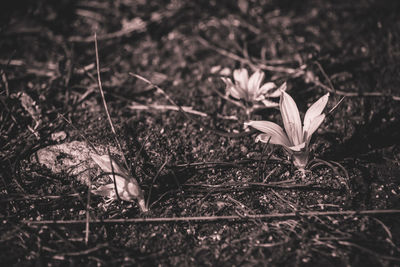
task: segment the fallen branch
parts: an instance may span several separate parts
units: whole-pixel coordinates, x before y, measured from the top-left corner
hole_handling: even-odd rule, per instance
[[[154,223],[199,222],[231,221],[237,221],[235,222],[253,220],[284,219],[308,216],[368,216],[391,215],[400,215],[400,210],[388,209],[390,210],[366,210],[356,211],[352,210],[338,211],[321,211],[301,212],[281,213],[261,214],[241,216],[236,215],[216,216],[206,216],[184,217],[164,217],[166,218],[158,217],[138,218],[116,219],[103,219],[91,220],[90,223],[100,224],[133,223]],[[82,224],[86,223],[86,220],[45,220],[41,221],[21,220],[22,223],[30,225],[55,225],[78,224]]]

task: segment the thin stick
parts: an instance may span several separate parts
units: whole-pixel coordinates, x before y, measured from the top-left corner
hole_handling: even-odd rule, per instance
[[[110,160],[111,170],[113,179],[114,189],[118,200],[121,201],[121,199],[118,192],[118,188],[116,182],[115,174],[113,164],[111,157],[111,154],[108,146],[107,149],[108,156]]]
[[[329,87],[317,80],[316,79],[313,83],[318,86],[333,94],[349,97],[385,97],[390,98],[395,101],[400,101],[400,96],[395,96],[378,92],[346,92],[338,90],[333,90]]]
[[[118,138],[110,116],[105,98],[103,89],[102,88],[102,84],[100,74],[99,59],[98,48],[97,39],[97,35],[95,31],[94,38],[95,43],[96,63],[97,72],[98,84],[99,90],[101,95],[104,108],[107,115],[107,118],[111,128],[114,138],[123,157],[124,162],[128,170],[130,170],[130,169],[125,156],[123,152],[122,147],[120,143]]]
[[[156,174],[153,179],[152,182],[151,186],[149,190],[148,197],[146,203],[146,207],[149,207],[149,204],[152,191],[153,186],[156,180],[157,179],[168,162],[168,159],[166,159],[162,166],[161,166]]]
[[[134,103],[129,106],[129,108],[132,110],[147,110],[151,109],[160,110],[166,110],[179,111],[179,108],[174,105],[160,105],[154,104],[144,105],[136,103]],[[205,113],[200,111],[194,110],[192,107],[188,106],[181,106],[182,110],[185,112],[204,117],[206,117],[209,115]]]
[[[90,228],[89,230],[90,218],[90,210],[91,192],[91,179],[89,176],[88,183],[88,192],[87,199],[86,212],[86,216],[85,233],[85,243],[87,246],[89,239],[89,234]]]
[[[372,250],[354,243],[346,241],[338,241],[339,244],[344,246],[348,246],[354,247],[362,251],[370,254],[378,258],[391,261],[400,261],[400,258],[392,257],[394,256],[383,255],[376,252]]]
[[[115,32],[105,34],[99,37],[99,40],[107,40],[111,39],[118,38],[128,35],[135,32],[142,32],[146,30],[147,24],[146,22],[142,21],[139,22],[125,29],[120,30]],[[86,37],[77,36],[73,36],[68,39],[69,42],[86,43],[90,43],[94,41],[94,38],[96,41],[96,37],[90,37],[92,36]]]
[[[186,189],[186,191],[199,192],[207,192],[208,188],[213,188],[214,192],[223,192],[237,190],[242,191],[246,189],[250,189],[255,188],[261,189],[261,187],[267,188],[284,189],[317,189],[324,190],[324,188],[312,182],[304,183],[305,184],[297,183],[266,183],[248,182],[246,183],[230,183],[218,185],[197,184],[184,184],[185,187],[200,187],[200,189]]]
[[[336,92],[336,90],[333,85],[330,78],[329,77],[323,68],[321,64],[317,61],[313,62],[317,65],[320,71],[324,77],[327,81],[332,91]]]
[[[241,164],[246,164],[253,163],[257,161],[256,159],[244,159],[246,160],[241,160],[232,162],[216,161],[212,161],[206,162],[208,161],[200,162],[186,163],[174,165],[169,165],[166,167],[171,168],[179,168],[205,166],[215,167],[222,166],[235,166]]]
[[[333,108],[331,108],[327,114],[330,115],[336,110],[338,106],[342,103],[346,96],[343,96]]]
[[[7,77],[5,72],[4,71],[1,75],[1,77],[5,87],[5,92],[7,97],[9,97],[10,93],[9,95],[9,87]]]
[[[231,52],[221,48],[215,46],[209,43],[208,41],[201,37],[197,37],[198,42],[205,46],[214,50],[218,53],[222,55],[230,58],[237,61],[241,62],[242,64],[246,64],[251,67],[253,71],[260,69],[261,69],[273,72],[279,72],[283,73],[292,74],[299,72],[299,71],[300,70],[291,68],[275,66],[272,66],[260,63],[261,64],[256,64],[252,63],[249,59],[243,58]]]
[[[44,196],[28,194],[26,195],[16,195],[15,197],[11,197],[3,199],[0,199],[0,203],[14,201],[23,201],[30,200],[34,201],[35,200],[54,199],[58,199],[68,197],[78,197],[79,195],[79,193],[71,193],[73,194],[61,195],[50,195]],[[8,196],[10,195],[12,194],[8,194]]]
[[[154,223],[199,222],[231,221],[245,221],[257,219],[261,220],[274,219],[280,219],[297,218],[303,216],[368,216],[391,215],[400,215],[400,210],[392,209],[386,210],[365,210],[357,211],[353,210],[341,211],[322,211],[300,212],[281,213],[261,214],[241,216],[236,215],[216,216],[206,216],[184,217],[164,217],[166,218],[158,217],[139,218],[117,219],[100,219],[92,220],[91,223],[104,224],[112,223],[110,224],[123,223]],[[30,225],[55,225],[78,224],[85,223],[85,220],[49,220],[37,221],[23,220],[20,222]]]
[[[98,250],[102,248],[109,247],[109,244],[107,243],[102,243],[104,244],[100,244],[95,247],[87,249],[88,250],[83,250],[75,252],[67,252],[60,254],[54,256],[54,257],[67,256],[77,256],[86,255]]]

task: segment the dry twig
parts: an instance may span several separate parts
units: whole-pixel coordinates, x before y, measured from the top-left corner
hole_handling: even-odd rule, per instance
[[[258,70],[259,69],[265,70],[273,72],[278,72],[285,73],[293,75],[294,74],[298,74],[299,72],[303,73],[303,72],[302,68],[296,69],[290,68],[288,67],[272,66],[261,63],[257,64],[255,64],[248,59],[239,56],[231,52],[213,45],[203,38],[199,36],[197,39],[200,44],[214,50],[218,53],[224,56],[228,57],[232,59],[240,62],[247,65],[254,71]]]
[[[386,210],[365,210],[357,211],[353,210],[335,211],[321,211],[299,212],[281,213],[261,214],[242,216],[235,215],[215,216],[206,216],[184,217],[164,217],[166,218],[158,217],[136,218],[120,219],[103,219],[92,220],[91,223],[102,224],[131,223],[155,223],[198,222],[234,221],[245,221],[257,219],[259,220],[278,219],[284,219],[308,216],[369,216],[392,215],[400,215],[400,210],[392,209]],[[20,222],[30,225],[55,225],[78,224],[85,223],[85,220],[47,220],[39,221],[23,220]]]
[[[322,67],[320,63],[316,62],[315,63],[319,69],[322,74],[328,82],[330,86],[327,86],[318,80],[314,80],[313,83],[316,85],[321,87],[327,91],[333,94],[349,97],[385,97],[390,98],[395,101],[400,101],[400,96],[397,96],[386,94],[379,92],[345,92],[334,88],[328,76]]]

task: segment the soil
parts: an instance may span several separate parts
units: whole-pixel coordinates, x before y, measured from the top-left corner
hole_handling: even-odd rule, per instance
[[[398,19],[400,4],[396,1],[281,1],[269,0],[211,1],[127,1],[84,0],[80,1],[18,0],[1,10],[0,45],[0,213],[1,219],[0,260],[5,266],[58,265],[220,266],[397,266],[400,261],[400,168],[400,105],[400,23]],[[263,109],[248,113],[225,96],[225,84],[220,78],[244,67],[252,74],[258,68],[265,73],[264,82],[287,83],[287,91],[295,100],[302,116],[310,105],[330,91],[326,112],[331,111],[311,141],[311,161],[305,173],[297,171],[284,151],[278,146],[254,142],[258,132],[244,127],[246,120],[268,120],[283,124],[278,108]],[[119,160],[139,183],[149,207],[149,212],[142,213],[136,203],[118,200],[108,203],[103,197],[90,194],[86,183],[87,177],[58,166],[62,155],[77,153],[72,146],[55,158],[55,167],[34,160],[39,151],[76,143],[105,148],[121,148]],[[112,123],[115,131],[110,126],[99,87],[98,73]],[[97,72],[94,32],[96,36],[99,67]],[[70,159],[75,165],[79,158]]]

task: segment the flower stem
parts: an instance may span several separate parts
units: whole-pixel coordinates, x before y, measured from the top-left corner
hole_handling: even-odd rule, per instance
[[[292,159],[293,163],[298,170],[304,171],[305,168],[308,162],[309,156],[309,152],[308,150],[304,150],[306,151],[294,152],[292,155]]]

